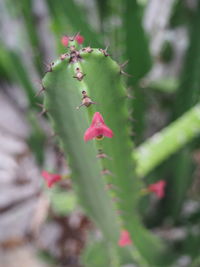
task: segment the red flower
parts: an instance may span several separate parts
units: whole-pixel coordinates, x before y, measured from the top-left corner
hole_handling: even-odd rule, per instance
[[[73,37],[71,37],[64,35],[61,39],[61,43],[65,46],[67,47],[70,40],[72,41],[73,39]],[[84,37],[78,34],[78,35],[75,36],[75,40],[79,43],[77,44],[82,44],[84,41]]]
[[[67,47],[68,46],[69,38],[69,37],[65,35],[65,37],[64,35],[61,39],[61,43],[65,46]]]
[[[119,238],[118,244],[120,247],[124,247],[132,244],[132,242],[130,238],[129,232],[126,230],[122,230],[120,236],[120,240]]]
[[[43,177],[45,181],[46,179],[47,185],[50,189],[51,188],[53,184],[61,180],[62,176],[58,174],[53,174],[48,172],[44,170],[43,170],[41,174]]]
[[[102,115],[98,112],[96,112],[93,117],[91,125],[86,131],[84,135],[84,141],[88,141],[94,138],[101,139],[102,139],[103,136],[105,136],[109,138],[111,138],[113,137],[113,133],[111,129],[108,128],[104,122]]]
[[[75,40],[79,43],[77,44],[82,44],[84,41],[84,37],[78,34],[77,36],[76,34]]]
[[[166,195],[165,194],[164,190],[166,185],[166,181],[162,180],[161,180],[156,183],[149,185],[147,190],[150,192],[151,192],[155,193],[156,196],[161,199],[162,198]]]

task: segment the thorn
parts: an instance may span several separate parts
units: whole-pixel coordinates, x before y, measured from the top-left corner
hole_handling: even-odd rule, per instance
[[[82,106],[84,105],[84,106],[88,107],[92,104],[97,104],[97,103],[92,101],[89,96],[88,97],[86,91],[82,91],[82,101],[81,105],[76,108],[77,109],[78,109]]]
[[[119,68],[122,68],[126,66],[128,64],[129,60],[127,60],[123,63],[118,65],[121,67]]]
[[[105,49],[106,53],[109,47],[109,45],[107,45]]]
[[[77,110],[81,108],[80,107],[84,105],[85,104],[82,104],[76,107]]]
[[[121,215],[122,213],[122,211],[120,210],[118,210],[116,211],[118,215]]]
[[[79,32],[75,34],[72,38],[72,41],[74,41],[79,34],[80,36],[80,30]]]
[[[81,60],[82,59],[80,55],[79,51],[75,50],[70,53],[70,58],[69,63],[74,63]]]
[[[93,52],[93,49],[89,46],[87,47],[82,49],[82,51],[89,53]]]
[[[110,183],[105,185],[105,190],[109,190],[113,189],[114,185],[113,187],[113,184]]]
[[[113,174],[110,170],[106,169],[104,169],[101,171],[101,175],[108,175],[113,176]]]
[[[120,70],[120,74],[124,75],[128,77],[133,77],[133,75],[127,73],[122,70]]]
[[[53,70],[52,67],[54,64],[54,62],[49,64],[43,63],[47,68],[47,71],[46,69],[45,73],[50,72],[54,71]]]
[[[128,64],[129,60],[126,60],[124,63],[120,64],[119,63],[120,70],[120,74],[122,74],[128,77],[133,77],[133,75],[129,74],[125,72],[124,72],[122,68],[126,66]]]
[[[36,105],[42,108],[44,108],[44,105],[40,103],[36,103]]]
[[[43,104],[39,103],[36,103],[36,105],[42,108],[42,110],[38,115],[39,117],[48,112],[45,108]]]
[[[47,89],[42,85],[41,84],[41,88],[35,95],[35,97],[37,97],[41,95],[42,93],[43,92]]]
[[[131,95],[127,93],[126,96],[126,97],[130,99],[134,99],[135,98]]]
[[[116,197],[115,197],[111,199],[113,200],[111,201],[115,202],[119,202],[120,199]]]
[[[135,122],[135,120],[132,115],[133,113],[133,109],[131,109],[130,111],[129,109],[128,116],[128,120],[129,120],[133,122]]]
[[[60,160],[63,156],[64,158],[64,152],[63,151],[59,151],[58,154],[58,158],[56,159]]]
[[[119,188],[115,185],[111,183],[107,183],[109,184],[106,184],[105,189],[108,190],[119,190]]]
[[[132,92],[132,87],[128,87],[127,90],[126,97],[128,97],[130,99],[135,99],[135,98],[132,93],[131,90]]]
[[[60,57],[61,60],[63,60],[68,56],[69,56],[66,52],[64,55],[63,53]]]
[[[112,158],[110,157],[101,150],[103,149],[99,149],[98,152],[98,154],[96,156],[97,159],[106,158],[112,160]]]
[[[58,136],[58,133],[52,132],[50,136],[50,138],[54,138],[54,137]]]
[[[47,89],[43,86],[42,81],[38,80],[37,79],[37,83],[39,83],[41,88],[35,95],[34,97],[36,97],[40,96],[42,92],[46,90]]]
[[[103,49],[99,48],[99,51],[103,53],[105,57],[110,56],[107,52],[108,47],[107,45],[106,49]]]
[[[46,113],[47,113],[47,110],[45,109],[41,111],[38,115],[40,117]]]
[[[83,74],[80,70],[80,68],[76,68],[76,75],[72,77],[75,78],[79,81],[81,81],[86,74]]]

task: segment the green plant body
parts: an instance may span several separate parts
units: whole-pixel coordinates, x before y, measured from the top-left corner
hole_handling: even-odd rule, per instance
[[[197,104],[181,117],[160,132],[154,135],[138,147],[134,153],[133,151],[133,156],[137,163],[136,171],[138,176],[142,177],[146,175],[171,155],[181,148],[186,144],[192,140],[199,135],[200,131],[200,105]]]
[[[132,101],[132,107],[136,123],[134,124],[133,131],[136,133],[134,138],[136,143],[140,143],[143,139],[143,135],[145,126],[145,120],[144,116],[146,107],[145,95],[142,90],[139,84],[140,79],[150,70],[151,64],[151,58],[148,46],[148,40],[145,32],[142,25],[142,15],[143,11],[142,7],[138,4],[136,0],[128,0],[124,2],[125,6],[124,19],[123,17],[125,31],[126,53],[125,52],[126,59],[130,61],[127,66],[127,72],[132,76],[128,78],[128,84],[133,91],[134,97]]]
[[[102,49],[93,49],[89,47],[78,50],[76,42],[74,41],[69,44],[69,51],[58,60],[53,62],[50,70],[45,76],[43,83],[45,90],[44,106],[50,116],[54,128],[61,140],[63,149],[69,157],[69,162],[73,172],[72,177],[77,194],[82,205],[90,216],[94,219],[108,241],[116,244],[119,238],[120,227],[127,229],[130,233],[136,247],[146,261],[152,264],[160,264],[163,262],[162,255],[165,249],[161,241],[156,238],[146,230],[140,221],[137,210],[137,206],[140,195],[141,181],[134,174],[134,164],[131,157],[132,149],[132,143],[129,136],[128,115],[126,92],[121,77],[122,69],[116,62],[111,59],[107,51]],[[86,144],[83,139],[84,133],[89,126],[93,113],[98,110],[103,116],[107,125],[111,128],[115,136],[111,139],[106,138],[102,141],[90,141]],[[113,188],[110,197],[105,189],[105,183],[112,184]],[[101,160],[97,159],[99,149],[103,150],[103,153],[109,157],[102,158]],[[85,93],[90,103],[89,107],[84,106]],[[114,205],[111,200],[113,195],[117,205]],[[83,107],[77,110],[81,102],[81,97]],[[117,216],[117,209],[121,214]],[[151,245],[152,251],[148,250]],[[102,174],[106,176],[104,180]]]

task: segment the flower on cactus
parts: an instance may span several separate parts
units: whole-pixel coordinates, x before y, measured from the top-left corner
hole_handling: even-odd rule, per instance
[[[122,230],[120,234],[120,238],[118,242],[118,244],[120,247],[124,247],[132,244],[132,242],[130,238],[129,232],[126,230]]]
[[[84,41],[84,37],[79,34],[78,34],[74,37],[72,37],[64,35],[61,39],[61,43],[65,46],[67,47],[70,40],[76,39],[75,40],[79,43],[77,44],[82,44]]]
[[[147,189],[150,192],[156,193],[154,194],[160,199],[164,197],[165,195],[165,191],[166,181],[162,180],[159,181],[153,184],[150,184]]]
[[[111,129],[105,124],[102,116],[99,112],[96,112],[93,117],[91,125],[86,131],[84,135],[84,141],[88,141],[94,138],[98,139],[99,140],[103,138],[104,136],[110,138],[114,137],[113,136],[113,133]]]
[[[79,34],[77,36],[76,34],[75,40],[79,43],[77,44],[82,44],[84,41],[84,37]]]
[[[61,43],[65,46],[67,47],[68,45],[69,40],[68,36],[64,35],[61,39]]]
[[[47,183],[47,186],[50,188],[56,183],[61,180],[62,176],[58,174],[56,174],[50,173],[44,170],[43,170],[41,174],[44,179]]]

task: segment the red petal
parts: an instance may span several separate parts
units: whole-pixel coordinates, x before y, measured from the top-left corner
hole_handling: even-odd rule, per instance
[[[49,177],[49,173],[47,171],[43,170],[41,174],[46,181]]]
[[[125,247],[123,246],[131,245],[132,243],[131,239],[130,238],[129,232],[126,230],[122,230],[120,236],[120,240],[119,238],[118,245],[121,247]]]
[[[108,137],[108,138],[112,138],[113,136],[113,134],[112,130],[105,125],[102,125],[101,130],[102,128],[102,135]]]
[[[102,116],[99,112],[95,112],[95,115],[94,113],[92,121],[91,126],[93,126],[99,122],[102,122],[100,123],[105,124]]]
[[[90,126],[92,127],[89,127],[86,131],[84,135],[84,141],[86,142],[96,137],[97,136],[96,129],[97,128]]]
[[[77,44],[82,44],[84,41],[84,37],[80,35],[77,35],[75,38],[75,40],[79,43]]]
[[[64,36],[61,38],[61,42],[64,46],[68,46],[69,39],[68,36]]]
[[[149,185],[148,190],[155,193],[156,194],[158,198],[163,198],[165,196],[165,192],[164,190],[166,185],[166,181],[162,180],[161,180],[156,183]]]
[[[41,174],[46,181],[47,182],[47,186],[50,188],[53,184],[61,180],[62,176],[58,174],[53,174],[48,172],[44,170],[43,170]]]

